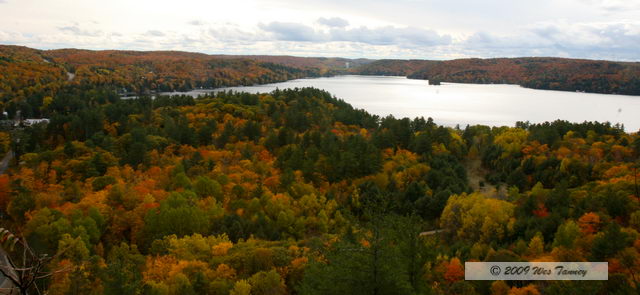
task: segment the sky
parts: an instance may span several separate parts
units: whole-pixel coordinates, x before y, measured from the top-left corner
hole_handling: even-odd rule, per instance
[[[640,61],[640,0],[408,0],[209,0],[0,0],[0,44],[22,45],[42,49],[73,48],[96,49],[159,50],[177,50],[217,54],[318,56],[357,58],[437,59],[544,56],[632,61]]]

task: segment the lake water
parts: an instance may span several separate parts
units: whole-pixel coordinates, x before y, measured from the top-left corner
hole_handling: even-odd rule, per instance
[[[515,85],[489,85],[446,83],[439,86],[428,85],[428,81],[407,79],[403,77],[373,76],[358,76],[352,75],[325,78],[301,79],[278,83],[244,87],[235,87],[216,89],[242,91],[254,93],[269,92],[277,88],[313,87],[326,90],[356,107],[364,109],[373,114],[384,116],[391,114],[397,117],[432,117],[436,123],[451,126],[458,124],[463,127],[467,124],[480,124],[494,126],[514,126],[516,121],[528,121],[536,123],[561,119],[573,122],[594,121],[617,123],[624,124],[626,132],[637,132],[640,128],[640,96],[611,95],[528,89]],[[197,90],[188,93],[194,96],[209,91]]]

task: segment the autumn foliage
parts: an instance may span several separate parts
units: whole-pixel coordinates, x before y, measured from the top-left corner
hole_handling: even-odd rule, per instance
[[[50,118],[48,125],[38,124],[10,133],[18,159],[0,179],[0,210],[3,228],[11,228],[30,243],[34,251],[54,257],[49,267],[68,270],[37,283],[50,294],[469,294],[493,292],[497,294],[570,293],[575,287],[562,282],[477,284],[463,280],[465,261],[608,261],[611,267],[610,283],[598,281],[581,282],[585,294],[635,293],[640,267],[640,202],[637,196],[637,164],[640,154],[640,136],[608,123],[559,121],[536,124],[521,121],[514,127],[468,126],[464,129],[439,126],[432,119],[381,117],[356,109],[325,91],[308,88],[257,94],[222,92],[197,98],[181,95],[121,99],[117,92],[122,87],[132,90],[207,86],[209,76],[219,77],[219,83],[248,84],[308,75],[309,60],[260,57],[261,61],[171,52],[129,52],[69,50],[41,51],[3,46],[0,66],[11,70],[1,80],[6,109],[36,110]],[[484,190],[474,192],[468,178],[470,164],[481,166]],[[289,69],[265,63],[287,62]],[[76,73],[72,81],[67,81],[66,70]]]

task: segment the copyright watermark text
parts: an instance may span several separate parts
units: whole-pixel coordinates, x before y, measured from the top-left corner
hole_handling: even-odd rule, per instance
[[[608,280],[608,262],[465,262],[465,280]]]

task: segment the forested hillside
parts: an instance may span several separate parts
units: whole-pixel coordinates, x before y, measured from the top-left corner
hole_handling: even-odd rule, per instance
[[[12,119],[17,110],[21,110],[23,117],[41,117],[49,115],[47,108],[52,99],[63,86],[73,86],[88,89],[105,86],[121,94],[134,94],[169,91],[184,91],[200,88],[214,88],[226,86],[251,85],[285,81],[299,78],[331,75],[345,71],[346,60],[323,58],[304,58],[281,56],[217,56],[195,53],[168,51],[143,52],[139,51],[97,51],[73,49],[49,50],[38,50],[25,47],[0,45],[0,109],[7,111]],[[354,66],[367,60],[353,60]]]
[[[616,94],[640,95],[640,63],[634,63],[588,60],[553,58],[499,58],[497,59],[462,59],[429,63],[408,74],[408,78],[425,79],[446,82],[492,84],[517,84],[527,88],[541,89]],[[375,66],[375,62],[362,67],[367,68]],[[399,71],[398,75],[405,75],[405,71]],[[414,66],[419,65],[424,62],[414,62]]]
[[[446,61],[408,60],[380,60],[278,56],[230,56],[171,51],[121,51],[113,50],[97,51],[73,49],[47,50],[38,50],[25,47],[0,45],[0,110],[6,111],[12,119],[19,109],[24,117],[45,117],[49,115],[48,106],[61,88],[68,86],[80,87],[88,90],[104,86],[122,95],[132,95],[171,91],[185,91],[200,88],[208,89],[226,86],[250,85],[277,82],[300,78],[345,74],[382,75],[396,75],[439,82],[480,83],[509,83],[537,89],[545,89],[640,95],[640,64],[630,63],[552,58],[482,59],[465,59]]]
[[[363,75],[372,75],[395,76],[409,76],[424,68],[438,64],[438,61],[418,60],[379,60],[359,66],[353,70],[355,73]]]
[[[29,127],[13,134],[19,162],[0,178],[0,207],[3,227],[26,239],[34,252],[52,257],[45,270],[53,275],[36,281],[38,288],[52,294],[507,294],[576,294],[628,294],[636,291],[640,266],[640,207],[636,180],[640,146],[640,137],[609,124],[556,122],[540,124],[520,123],[514,127],[470,126],[460,129],[437,126],[431,119],[376,117],[316,89],[281,90],[267,94],[219,93],[215,97],[163,96],[123,100],[108,87],[84,88],[66,85],[58,90],[47,106],[51,123]],[[609,281],[565,282],[464,282],[464,261],[609,261]],[[467,169],[472,161],[481,163],[484,180],[470,184]],[[18,246],[10,255],[20,257],[22,249]],[[472,187],[483,187],[481,194]]]
[[[83,83],[95,85],[117,85],[135,91],[144,90],[167,91],[184,91],[196,88],[213,88],[225,86],[248,85],[276,82],[305,77],[311,77],[330,74],[333,69],[334,64],[323,65],[328,60],[310,59],[305,63],[297,62],[298,58],[291,57],[273,58],[269,59],[265,57],[255,58],[231,56],[219,57],[196,53],[155,51],[149,52],[125,51],[94,51],[70,49],[45,51],[45,56],[57,63],[65,66],[69,72],[74,73],[78,83]]]

